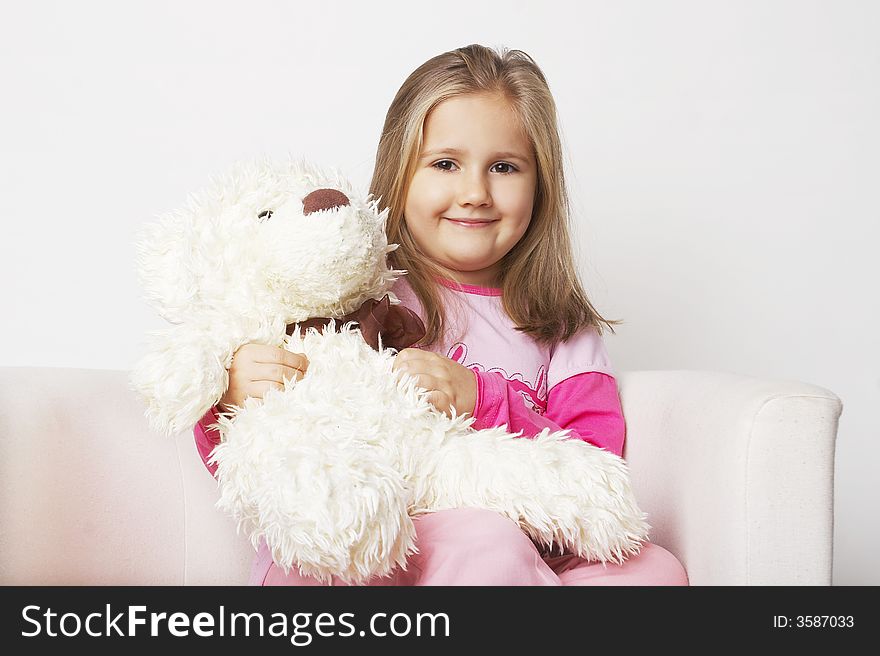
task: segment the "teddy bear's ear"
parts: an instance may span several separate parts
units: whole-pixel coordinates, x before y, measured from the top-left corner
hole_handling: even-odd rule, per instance
[[[191,212],[177,211],[163,216],[141,228],[136,237],[136,262],[137,272],[146,300],[165,320],[177,325],[200,304],[198,278],[199,265],[198,260],[199,255],[194,247],[193,233],[195,229]]]

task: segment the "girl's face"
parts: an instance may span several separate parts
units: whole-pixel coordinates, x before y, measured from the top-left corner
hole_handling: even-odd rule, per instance
[[[424,127],[423,144],[414,176],[409,185],[404,210],[406,224],[417,245],[433,261],[456,275],[462,283],[483,286],[497,286],[499,282],[499,262],[523,236],[531,219],[536,187],[536,160],[529,141],[514,112],[503,98],[496,95],[471,94],[452,98],[441,103],[428,114]]]

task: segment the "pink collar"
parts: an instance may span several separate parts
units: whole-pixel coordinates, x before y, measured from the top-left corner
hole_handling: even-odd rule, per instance
[[[440,277],[436,277],[437,282],[446,287],[455,291],[484,296],[494,296],[498,297],[502,296],[502,289],[498,288],[477,286],[459,283]]]

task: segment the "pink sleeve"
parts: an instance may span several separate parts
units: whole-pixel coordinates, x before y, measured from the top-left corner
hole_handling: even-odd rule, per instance
[[[524,436],[532,437],[545,428],[552,430],[569,429],[574,436],[621,456],[625,437],[625,425],[615,379],[607,374],[595,372],[578,373],[556,384],[549,392],[546,413],[542,415],[528,408],[519,393],[509,385],[501,374],[476,371],[478,390],[478,397],[474,413],[476,420],[472,427],[478,429],[506,425],[511,432],[522,431]]]
[[[218,428],[213,428],[210,426],[218,421],[217,410],[215,405],[201,418],[194,428],[194,436],[197,449],[207,469],[212,476],[216,475],[217,464],[209,464],[208,460],[211,453],[215,446],[220,443],[220,434]]]

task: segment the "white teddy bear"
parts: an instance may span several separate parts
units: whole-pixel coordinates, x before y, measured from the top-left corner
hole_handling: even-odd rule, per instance
[[[167,215],[143,229],[138,246],[138,272],[148,300],[172,326],[151,333],[151,350],[132,371],[132,386],[145,398],[150,425],[167,435],[189,430],[225,394],[233,354],[242,344],[253,342],[282,347],[308,357],[308,373],[299,381],[287,380],[283,390],[269,389],[262,402],[251,398],[219,419],[222,442],[213,452],[220,489],[219,507],[231,513],[256,546],[264,538],[276,564],[326,581],[333,575],[353,584],[388,574],[416,551],[413,515],[466,506],[495,510],[513,520],[538,544],[558,546],[590,560],[619,562],[639,550],[649,528],[635,501],[624,462],[616,455],[559,431],[522,439],[502,427],[476,431],[464,415],[450,417],[434,409],[409,375],[391,370],[396,350],[411,344],[406,335],[423,327],[417,317],[400,306],[390,289],[402,271],[387,268],[386,255],[397,247],[387,243],[384,227],[388,209],[380,212],[377,201],[359,194],[337,173],[329,174],[303,162],[273,163],[265,160],[240,165],[189,200],[187,208]]]

